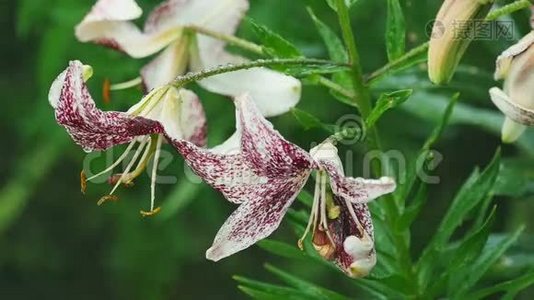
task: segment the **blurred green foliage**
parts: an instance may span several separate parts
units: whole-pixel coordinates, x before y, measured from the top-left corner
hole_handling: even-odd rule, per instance
[[[114,93],[111,104],[104,104],[100,93],[103,79],[119,82],[135,77],[146,60],[134,60],[110,50],[76,41],[72,30],[94,2],[90,0],[8,0],[1,11],[4,22],[3,70],[0,85],[4,94],[0,111],[3,142],[0,152],[0,296],[4,299],[50,299],[55,298],[100,299],[236,299],[246,297],[236,287],[232,275],[246,294],[266,299],[265,288],[281,293],[277,299],[289,293],[299,293],[300,298],[313,297],[326,299],[362,297],[393,282],[384,281],[381,287],[368,280],[357,283],[334,271],[315,257],[306,257],[293,246],[296,240],[292,230],[304,216],[296,210],[271,239],[216,264],[203,258],[217,230],[234,207],[205,185],[192,183],[186,179],[182,160],[177,155],[162,175],[179,175],[177,184],[157,186],[157,200],[162,206],[161,215],[144,220],[138,213],[149,201],[148,181],[145,175],[130,189],[120,191],[121,201],[96,207],[96,200],[111,189],[105,184],[89,184],[87,195],[80,194],[78,175],[85,155],[56,123],[46,97],[50,83],[72,58],[94,66],[95,75],[88,83],[98,105],[107,110],[124,110],[140,98],[142,92],[133,90]],[[461,96],[440,139],[433,147],[443,153],[443,161],[435,171],[441,184],[428,186],[426,204],[419,207],[410,234],[410,256],[418,258],[429,241],[439,246],[448,241],[454,230],[436,235],[436,231],[447,209],[471,194],[456,193],[461,187],[482,179],[485,173],[470,175],[475,165],[487,166],[499,144],[499,133],[502,116],[490,104],[487,91],[493,84],[494,58],[514,41],[474,41],[450,86],[437,88],[428,83],[423,65],[417,64],[407,70],[373,82],[372,91],[375,99],[401,89],[412,89],[413,93],[407,101],[386,112],[376,123],[383,137],[385,149],[398,149],[413,161],[443,114],[453,94],[459,91]],[[486,202],[483,196],[494,195],[495,211],[486,205],[479,219],[473,208],[463,212],[479,226],[471,230],[458,224],[451,225],[469,238],[464,257],[455,257],[457,278],[443,277],[443,283],[453,288],[470,273],[464,264],[488,268],[483,285],[495,291],[481,289],[470,297],[484,297],[496,291],[517,291],[532,282],[532,275],[523,275],[534,266],[532,226],[532,158],[534,154],[534,132],[530,131],[515,145],[502,148],[502,164],[495,160],[491,168],[496,183],[475,194],[476,201]],[[324,0],[251,0],[250,18],[256,23],[244,22],[238,35],[259,43],[263,40],[256,34],[271,31],[281,35],[307,57],[344,56],[333,36],[339,32],[335,13]],[[386,21],[388,13],[399,19],[398,1],[404,14],[407,50],[427,41],[427,25],[437,11],[441,1],[413,0],[406,1],[360,0],[351,2],[351,15],[365,74],[370,74],[404,50],[386,42],[386,27],[396,27]],[[354,107],[344,104],[342,96],[315,85],[312,80],[305,87],[298,109],[316,122],[335,124],[340,116],[355,113]],[[209,144],[222,142],[233,130],[233,106],[227,99],[195,88],[205,105],[209,122]],[[273,119],[275,126],[289,139],[306,148],[313,142],[322,141],[329,133],[318,126],[303,127],[290,113]],[[527,225],[518,240],[499,260],[488,251],[500,249],[511,236],[499,234],[512,232],[522,224]],[[528,31],[528,13],[521,11],[512,16],[517,38]],[[424,274],[431,276],[417,279],[424,282],[438,280],[439,267]],[[159,1],[140,1],[146,13]],[[417,195],[406,193],[406,203],[416,203]],[[282,282],[284,286],[266,286],[261,280]],[[93,168],[104,168],[104,159],[95,161]],[[397,28],[393,36],[396,41],[405,29]],[[521,295],[527,300],[534,294],[528,290]],[[332,79],[343,85],[343,75]],[[377,239],[380,244],[380,227],[377,223]],[[313,10],[315,21],[310,16],[307,6]],[[354,170],[361,170],[356,158]],[[393,290],[392,298],[403,291]],[[504,280],[513,280],[506,283],[490,285]],[[284,255],[288,260],[268,252]],[[272,266],[283,264],[283,270]]]

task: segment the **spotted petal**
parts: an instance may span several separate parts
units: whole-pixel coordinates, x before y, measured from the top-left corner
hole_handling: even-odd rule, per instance
[[[92,98],[84,81],[83,72],[83,64],[79,61],[71,61],[68,68],[58,76],[56,80],[52,84],[49,95],[49,101],[54,108],[57,122],[63,126],[75,141],[87,151],[98,150],[104,150],[115,145],[129,142],[136,137],[150,134],[163,132],[163,128],[158,122],[140,117],[133,117],[125,113],[112,111],[106,112],[100,110],[96,107]]]
[[[228,153],[222,153],[220,146],[217,151],[199,148],[183,141],[172,141],[194,171],[209,184],[222,193],[228,200],[241,205],[229,218],[219,231],[213,245],[207,252],[207,259],[218,260],[244,249],[271,234],[279,225],[283,216],[305,183],[314,165],[313,159],[305,151],[285,140],[261,114],[250,97],[244,95],[236,99],[237,133],[230,141],[240,140],[239,149],[224,148]]]
[[[253,197],[239,206],[226,221],[217,234],[212,246],[206,253],[206,258],[217,261],[249,247],[258,241],[267,237],[277,229],[288,208],[291,204],[302,188],[306,181],[309,173],[304,172],[299,176],[292,177],[285,179],[272,179],[264,185],[268,188],[264,190],[258,190]]]
[[[335,244],[335,249],[333,259],[337,266],[348,275],[352,277],[363,277],[369,274],[369,273],[376,263],[376,252],[374,248],[374,232],[371,217],[367,205],[363,203],[353,204],[343,198],[338,196],[333,196],[334,204],[340,207],[340,215],[335,219],[329,223],[329,229]],[[354,217],[351,213],[354,212]]]
[[[391,178],[387,177],[383,177],[377,180],[373,179],[369,179],[348,177],[344,175],[343,167],[337,152],[337,148],[329,141],[326,141],[321,144],[310,151],[312,156],[320,167],[326,171],[329,176],[333,193],[348,200],[353,203],[366,203],[383,195],[393,192],[396,187],[395,181]]]

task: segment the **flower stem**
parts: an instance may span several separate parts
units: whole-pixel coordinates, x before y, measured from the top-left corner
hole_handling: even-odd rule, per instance
[[[492,21],[504,15],[507,15],[517,11],[523,9],[530,7],[532,4],[530,0],[520,0],[516,1],[501,7],[490,12],[485,19],[487,21]]]
[[[344,63],[339,63],[331,61],[319,59],[308,59],[298,58],[296,59],[261,59],[240,64],[232,64],[224,65],[201,71],[200,72],[190,73],[180,76],[171,84],[177,87],[182,87],[189,83],[201,80],[205,78],[225,73],[241,70],[259,67],[261,67],[291,65],[314,66],[326,66],[351,67]]]
[[[361,68],[359,55],[351,26],[348,10],[344,0],[336,0],[336,4],[338,19],[342,32],[343,39],[349,55],[349,62],[352,66],[352,81],[355,94],[353,100],[358,106],[363,117],[365,118],[370,114],[371,110],[370,92],[365,85]]]
[[[206,28],[193,25],[191,25],[186,28],[192,31],[198,33],[223,41],[231,45],[233,45],[253,53],[260,55],[264,55],[266,54],[263,49],[263,47],[257,44],[247,41],[249,40],[242,39],[232,35],[229,35],[211,30]]]

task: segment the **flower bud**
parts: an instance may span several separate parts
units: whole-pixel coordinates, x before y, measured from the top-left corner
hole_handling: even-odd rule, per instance
[[[442,5],[438,13],[432,29],[428,55],[428,69],[429,79],[436,84],[445,84],[449,82],[453,75],[455,70],[468,46],[475,34],[475,21],[478,19],[483,19],[491,7],[492,0],[445,0]]]
[[[532,90],[534,87],[534,32],[531,32],[520,40],[519,42],[506,50],[497,58],[495,76],[495,80],[504,79],[503,91],[496,87],[491,88],[489,92],[492,101],[506,116],[502,129],[502,141],[506,143],[514,142],[523,133],[527,126],[534,126],[534,99],[532,96]]]

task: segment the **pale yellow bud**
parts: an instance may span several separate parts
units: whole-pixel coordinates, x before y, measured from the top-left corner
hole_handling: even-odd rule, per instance
[[[476,20],[482,20],[486,15],[491,7],[492,0],[445,0],[442,5],[438,13],[433,27],[429,46],[428,57],[428,72],[430,80],[436,84],[445,84],[449,82],[453,75],[457,66],[471,41],[474,37],[474,33]]]

